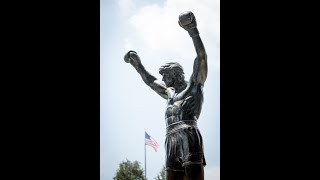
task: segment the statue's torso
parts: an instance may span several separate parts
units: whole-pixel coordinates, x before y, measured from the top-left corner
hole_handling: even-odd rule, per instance
[[[166,124],[167,126],[173,123],[175,123],[184,120],[197,120],[200,114],[203,100],[203,96],[202,87],[200,86],[194,87],[190,86],[186,86],[188,87],[182,91],[177,93],[173,93],[169,98],[167,104],[166,113],[165,111]]]

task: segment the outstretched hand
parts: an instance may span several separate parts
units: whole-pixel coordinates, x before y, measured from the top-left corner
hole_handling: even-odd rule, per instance
[[[196,19],[193,13],[189,11],[188,11],[179,15],[179,22],[178,20],[179,25],[187,31],[188,31],[189,35],[192,37],[199,35],[199,33],[197,29],[197,24]]]
[[[131,50],[130,51],[126,53],[124,57],[124,61],[127,63],[129,63],[133,65],[141,63],[140,58],[136,52]]]

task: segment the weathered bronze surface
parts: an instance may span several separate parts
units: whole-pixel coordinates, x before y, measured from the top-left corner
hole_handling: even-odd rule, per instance
[[[207,55],[198,31],[195,17],[193,13],[189,11],[180,14],[178,24],[189,33],[195,48],[197,56],[194,61],[193,72],[189,81],[185,81],[183,69],[179,63],[173,62],[168,63],[160,67],[159,72],[163,77],[162,81],[158,80],[146,70],[142,64],[139,55],[134,51],[130,51],[124,55],[125,62],[130,63],[137,71],[141,76],[144,82],[162,97],[167,100],[167,108],[165,113],[166,121],[166,138],[165,142],[166,154],[166,180],[182,180],[185,178],[188,180],[204,180],[204,167],[206,164],[204,156],[202,137],[197,126],[197,121],[201,112],[203,101],[203,88],[207,75]]]

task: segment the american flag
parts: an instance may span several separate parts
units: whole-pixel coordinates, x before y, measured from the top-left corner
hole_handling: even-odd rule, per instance
[[[157,149],[159,145],[158,144],[155,140],[156,139],[153,139],[146,131],[145,133],[145,145],[149,145],[149,146],[153,147],[153,148],[157,153]]]

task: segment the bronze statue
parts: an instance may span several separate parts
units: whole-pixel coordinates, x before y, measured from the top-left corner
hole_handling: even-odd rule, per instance
[[[163,77],[162,82],[158,80],[144,68],[138,55],[135,51],[130,51],[124,55],[125,62],[130,63],[137,71],[141,76],[144,82],[163,98],[167,100],[167,108],[165,113],[166,121],[166,138],[165,142],[166,156],[166,180],[181,180],[185,179],[190,180],[204,180],[204,167],[206,164],[204,156],[202,137],[197,126],[197,121],[201,111],[203,100],[203,88],[207,75],[207,57],[206,52],[198,31],[195,17],[191,11],[180,14],[178,24],[187,31],[192,39],[197,55],[194,62],[192,74],[189,81],[185,81],[183,69],[181,65],[175,62],[168,63],[160,67],[159,72]]]

